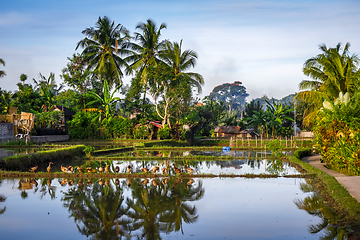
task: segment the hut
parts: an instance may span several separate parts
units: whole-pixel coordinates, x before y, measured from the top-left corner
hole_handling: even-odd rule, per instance
[[[240,127],[234,126],[219,126],[215,127],[214,132],[214,134],[215,132],[217,137],[237,137],[240,133]]]

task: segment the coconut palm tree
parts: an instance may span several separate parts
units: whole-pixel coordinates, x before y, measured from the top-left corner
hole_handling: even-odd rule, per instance
[[[324,99],[332,101],[338,97],[340,92],[344,93],[349,92],[351,98],[355,92],[358,91],[360,84],[360,71],[358,66],[360,59],[355,55],[350,55],[349,52],[350,43],[346,44],[342,50],[341,43],[338,43],[335,48],[327,48],[325,44],[320,45],[319,49],[323,52],[316,56],[307,60],[304,64],[303,71],[305,75],[311,77],[313,80],[303,80],[299,85],[300,90],[304,90],[297,94],[295,98],[300,98],[311,104],[305,112],[307,116],[304,120],[308,125],[322,105]]]
[[[126,48],[127,42],[130,38],[128,30],[120,24],[115,25],[114,21],[112,21],[105,15],[102,19],[100,16],[94,27],[89,27],[81,32],[87,37],[77,43],[76,51],[79,47],[84,48],[82,54],[89,65],[89,69],[94,71],[100,80],[107,79],[111,88],[114,84],[117,86],[121,84],[121,80],[123,76],[123,72],[121,71],[121,67],[130,68],[121,55],[127,54],[128,50]]]
[[[2,77],[6,76],[6,75],[5,71],[1,70],[0,71],[0,77]],[[1,63],[4,67],[5,65],[5,61],[4,60],[0,58],[0,65]]]
[[[144,102],[147,88],[147,74],[149,66],[156,66],[161,60],[160,56],[164,48],[164,44],[168,41],[160,39],[161,35],[161,30],[165,28],[167,24],[163,23],[158,27],[152,19],[148,19],[146,23],[140,23],[135,27],[141,31],[135,33],[135,38],[134,38],[137,43],[131,43],[127,45],[133,50],[131,55],[126,58],[127,62],[131,63],[131,68],[138,71],[141,77],[141,83],[144,88]]]
[[[180,78],[188,83],[190,88],[193,86],[197,88],[199,93],[200,93],[202,89],[200,86],[204,84],[204,80],[201,74],[190,72],[184,72],[187,70],[195,66],[197,58],[197,53],[192,50],[188,49],[184,51],[181,50],[182,44],[182,39],[180,43],[174,42],[166,42],[165,46],[165,50],[161,53],[161,57],[165,63],[171,67],[174,71],[175,77]]]
[[[92,239],[122,239],[123,236],[127,235],[127,225],[130,223],[124,218],[129,208],[124,205],[124,198],[122,190],[111,185],[108,186],[97,183],[91,187],[85,186],[72,187],[66,192],[61,200],[64,202],[64,207],[67,207],[71,217],[73,217],[75,221],[80,233]]]

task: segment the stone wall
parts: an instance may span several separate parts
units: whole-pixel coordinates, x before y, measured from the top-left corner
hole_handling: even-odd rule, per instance
[[[14,135],[14,130],[13,123],[0,123],[0,137],[11,136],[13,137]]]

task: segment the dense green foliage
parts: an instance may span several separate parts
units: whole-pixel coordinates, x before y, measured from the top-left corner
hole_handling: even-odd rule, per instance
[[[334,101],[339,95],[339,93],[349,93],[351,98],[359,92],[360,82],[360,75],[359,62],[360,60],[357,55],[349,53],[350,44],[348,42],[342,49],[340,42],[335,48],[327,48],[325,44],[320,45],[319,49],[323,52],[309,59],[304,64],[303,73],[313,79],[309,80],[303,80],[299,85],[300,90],[304,90],[297,94],[296,98],[305,101],[308,105],[305,115],[305,123],[309,125],[312,123],[322,105],[324,98],[330,101]]]
[[[340,93],[340,98],[333,103],[326,101],[324,103],[324,107],[318,114],[314,128],[317,144],[319,151],[327,165],[333,169],[349,175],[360,175],[360,133],[359,129],[360,123],[360,103],[358,98],[346,99]]]
[[[228,116],[235,115],[239,117],[241,116],[241,112],[245,109],[246,101],[246,97],[250,95],[246,92],[246,88],[243,86],[241,82],[237,81],[233,82],[235,83],[225,83],[221,85],[215,87],[210,94],[210,98],[215,101],[218,102],[224,102],[224,103],[226,107]]]

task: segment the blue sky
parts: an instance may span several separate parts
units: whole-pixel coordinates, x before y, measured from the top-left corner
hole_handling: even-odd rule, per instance
[[[208,95],[214,87],[225,82],[242,81],[249,94],[248,101],[265,94],[271,97],[280,98],[298,91],[298,85],[301,80],[306,78],[302,73],[302,67],[305,60],[320,53],[318,46],[323,43],[332,48],[339,42],[351,44],[350,53],[357,55],[360,51],[360,1],[344,1],[338,0],[318,1],[270,0],[258,1],[254,0],[196,1],[139,1],[105,0],[101,1],[87,0],[38,1],[14,0],[0,2],[0,56],[6,63],[6,67],[0,66],[8,75],[0,79],[0,87],[4,90],[16,91],[20,74],[26,73],[31,84],[33,78],[37,79],[40,71],[45,77],[54,71],[57,84],[62,82],[60,73],[67,63],[67,58],[73,55],[78,41],[84,37],[80,32],[86,28],[94,26],[99,16],[107,16],[116,23],[120,23],[133,33],[137,24],[151,18],[159,25],[166,22],[167,28],[162,31],[162,38],[178,42],[183,38],[183,48],[195,50],[198,54],[197,65],[192,71],[202,74],[205,80],[201,97]],[[130,77],[124,77],[124,84],[130,83]]]

